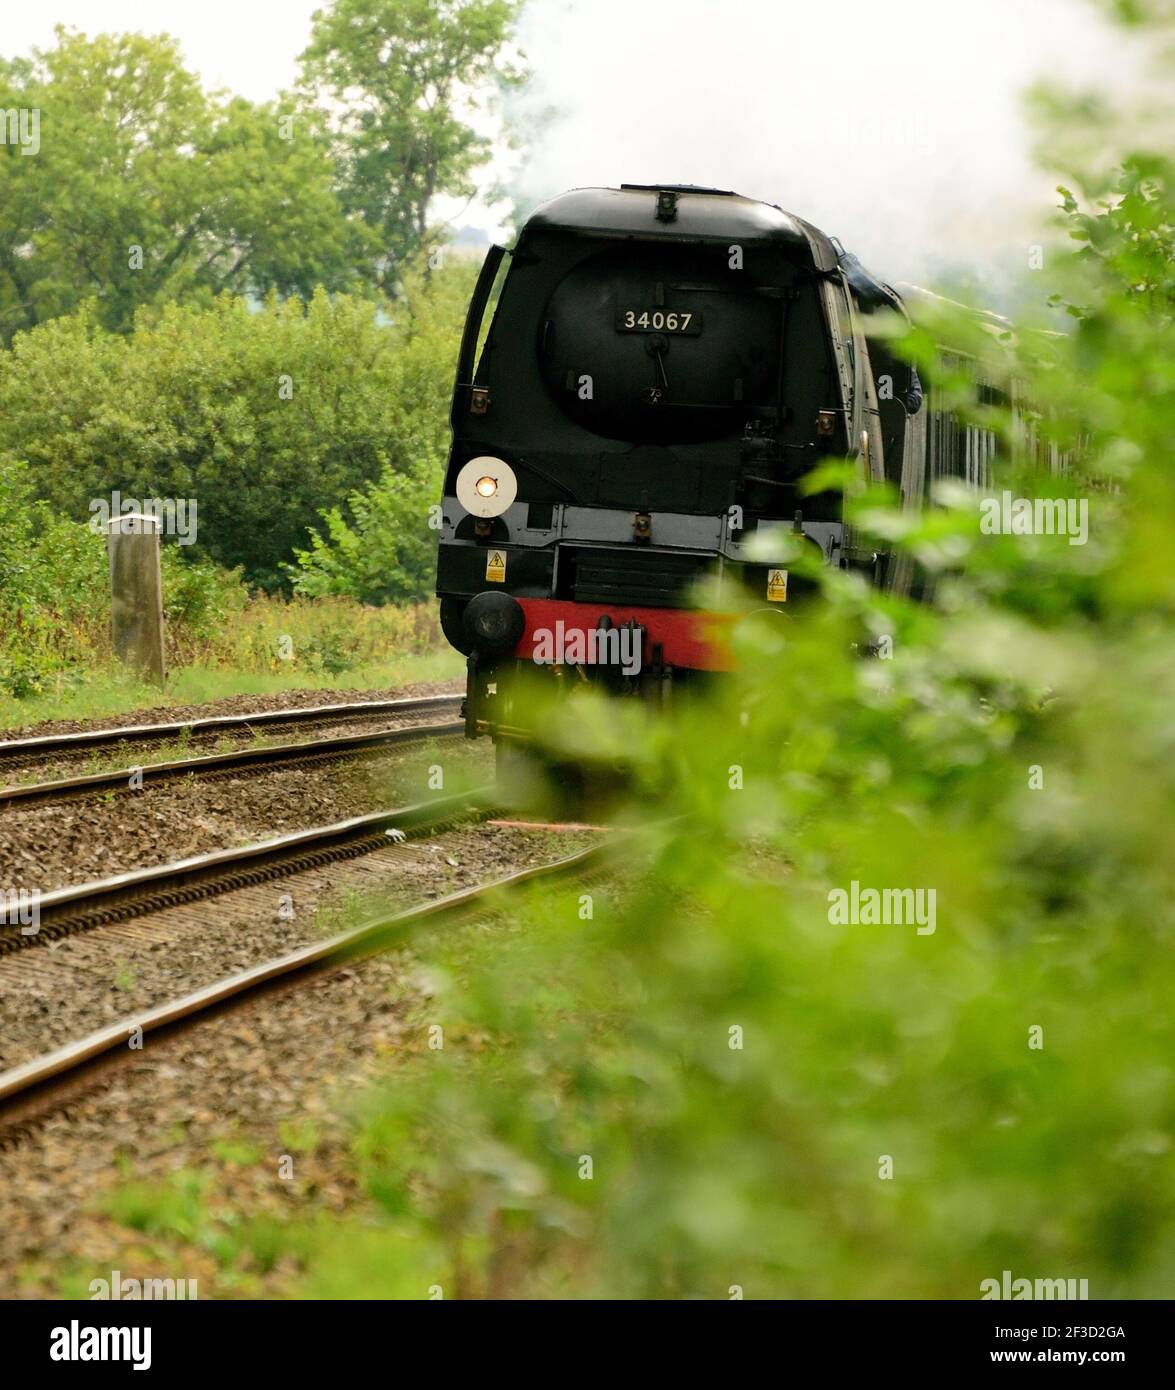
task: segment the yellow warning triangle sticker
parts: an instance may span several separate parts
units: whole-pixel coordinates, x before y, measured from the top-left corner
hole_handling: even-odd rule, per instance
[[[505,553],[496,550],[488,552],[486,567],[486,580],[490,582],[505,582],[506,562]]]

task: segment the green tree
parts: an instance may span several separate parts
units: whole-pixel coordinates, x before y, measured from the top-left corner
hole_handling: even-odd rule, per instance
[[[284,121],[279,107],[208,95],[182,63],[174,40],[134,34],[87,36],[58,27],[56,46],[27,58],[0,61],[0,108],[39,111],[39,147],[32,157],[15,144],[0,145],[0,339],[71,310],[85,297],[96,297],[98,322],[115,331],[129,330],[137,307],[190,296],[209,299],[220,291],[309,295],[318,283],[334,290],[355,283],[367,239],[362,227],[348,220],[334,191],[330,156],[307,120]]]
[[[104,635],[109,616],[104,541],[84,527],[55,514],[49,507],[35,499],[27,468],[0,457],[0,693],[23,696],[40,690],[46,671],[62,664],[71,645],[75,659],[88,657]]]
[[[271,295],[259,309],[226,293],[209,305],[172,304],[140,317],[135,333],[121,337],[102,328],[95,303],[17,335],[11,349],[0,352],[0,459],[26,464],[39,495],[66,517],[86,521],[90,502],[118,488],[125,496],[194,498],[198,506],[198,553],[229,567],[242,566],[247,581],[270,588],[288,585],[285,569],[320,514],[382,477],[398,499],[393,509],[402,559],[364,539],[371,566],[389,565],[389,587],[378,595],[365,585],[314,587],[310,590],[392,598],[423,591],[436,533],[428,529],[427,502],[437,500],[453,365],[473,268],[458,263],[428,278],[410,272],[391,321],[369,300],[318,291],[308,303]],[[404,562],[410,575],[402,584],[391,577]],[[390,524],[388,504],[375,501],[374,510]]]
[[[431,594],[435,573],[436,533],[428,527],[429,508],[436,505],[440,493],[441,471],[424,463],[404,472],[387,467],[374,484],[351,493],[347,500],[351,521],[338,506],[322,513],[323,532],[312,527],[309,549],[297,551],[297,564],[289,569],[295,591],[310,597],[331,595],[348,596],[370,604],[426,599]]]
[[[311,43],[303,55],[303,88],[320,108],[341,112],[332,122],[341,193],[347,208],[380,234],[384,255],[397,266],[425,245],[434,198],[441,194],[471,199],[478,190],[471,175],[487,158],[491,142],[470,123],[482,113],[495,92],[519,85],[526,74],[510,56],[512,32],[520,7],[519,0],[339,0],[314,15]]]
[[[404,298],[397,305],[404,342],[395,364],[395,384],[387,396],[389,432],[403,443],[394,460],[383,468],[378,478],[347,495],[347,509],[337,506],[323,511],[321,528],[311,528],[309,549],[297,550],[297,564],[289,569],[295,591],[309,596],[344,595],[372,604],[426,598],[434,587],[437,531],[429,525],[430,510],[440,501],[449,434],[448,413],[454,359],[475,272],[470,263],[458,263],[428,277],[421,271],[409,272],[404,281]]]

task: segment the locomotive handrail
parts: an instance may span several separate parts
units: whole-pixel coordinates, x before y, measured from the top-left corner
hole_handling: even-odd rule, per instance
[[[473,382],[475,365],[473,360],[481,324],[491,291],[503,259],[510,252],[495,243],[489,248],[478,277],[463,330],[458,359],[451,422],[456,429],[458,415],[466,403],[466,395]]]

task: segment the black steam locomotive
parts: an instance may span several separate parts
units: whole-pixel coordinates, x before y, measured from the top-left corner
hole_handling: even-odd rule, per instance
[[[859,569],[885,589],[908,592],[912,578],[907,561],[862,544],[844,520],[840,492],[804,496],[799,483],[826,456],[854,459],[862,482],[889,480],[908,507],[921,507],[928,477],[947,470],[981,478],[990,442],[935,417],[928,432],[919,379],[869,328],[880,308],[904,312],[901,298],[814,226],[773,206],[709,187],[627,185],[569,192],[540,207],[524,226],[512,253],[493,246],[480,273],[464,330],[452,409],[453,441],[445,483],[437,584],[444,634],[468,659],[466,726],[469,736],[518,734],[510,709],[514,674],[544,667],[659,700],[676,683],[730,665],[721,623],[689,606],[702,575],[722,593],[749,592],[766,605],[794,603],[803,585],[787,568],[798,543],[830,565]],[[482,325],[496,294],[489,331]]]

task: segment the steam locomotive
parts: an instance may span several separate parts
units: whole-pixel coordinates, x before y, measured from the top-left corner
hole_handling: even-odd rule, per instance
[[[461,343],[451,415],[453,439],[444,490],[436,586],[443,632],[467,658],[466,735],[520,737],[511,696],[522,671],[546,670],[660,701],[677,685],[726,668],[731,659],[720,621],[690,605],[699,579],[708,576],[716,594],[746,592],[775,610],[802,597],[803,581],[788,570],[798,544],[828,564],[862,571],[887,591],[908,592],[914,579],[908,560],[863,544],[844,519],[840,491],[806,495],[799,484],[825,458],[850,458],[862,482],[890,481],[907,507],[921,507],[929,478],[952,470],[981,482],[991,443],[923,406],[922,384],[875,329],[882,309],[905,313],[901,295],[873,277],[833,239],[799,217],[728,191],[679,184],[572,190],[544,204],[527,220],[512,251],[491,247],[476,284]]]

